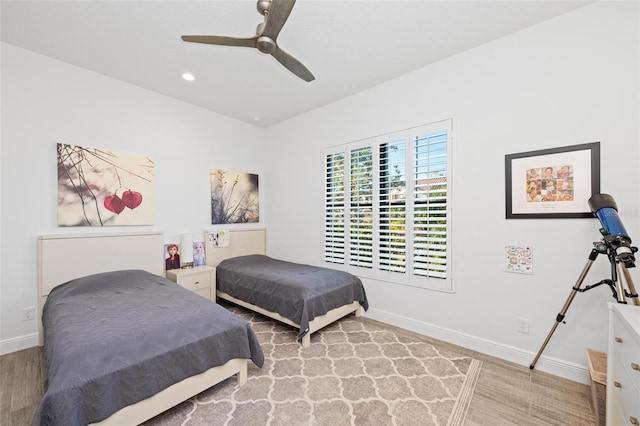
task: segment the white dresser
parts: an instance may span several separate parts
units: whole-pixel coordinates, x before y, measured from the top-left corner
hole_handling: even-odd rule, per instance
[[[640,425],[640,307],[628,304],[609,303],[609,332],[607,366],[607,387],[606,424],[610,426]]]

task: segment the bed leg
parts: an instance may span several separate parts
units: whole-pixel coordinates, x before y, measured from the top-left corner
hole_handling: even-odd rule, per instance
[[[361,317],[362,315],[360,307],[358,307],[354,312],[355,317]]]
[[[308,333],[304,335],[302,339],[302,347],[305,348],[310,347],[310,333]]]
[[[237,374],[237,384],[240,386],[245,385],[247,381],[248,373],[247,362],[243,363],[239,370]]]

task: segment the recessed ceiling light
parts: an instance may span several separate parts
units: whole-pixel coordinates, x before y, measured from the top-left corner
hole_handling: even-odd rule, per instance
[[[195,76],[193,74],[186,72],[182,74],[182,78],[187,81],[193,81],[195,80]]]

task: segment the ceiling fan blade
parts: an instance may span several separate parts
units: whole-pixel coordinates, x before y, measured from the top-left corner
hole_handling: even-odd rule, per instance
[[[314,75],[300,62],[292,56],[287,53],[278,47],[275,52],[272,53],[272,56],[293,73],[305,81],[308,82],[315,80]]]
[[[261,52],[265,54],[270,54],[286,68],[291,72],[303,80],[309,82],[315,80],[314,75],[299,61],[281,49],[277,46],[276,39],[290,15],[296,0],[258,0],[258,10],[265,15],[265,20],[257,26],[257,36],[249,38],[243,38],[209,35],[181,35],[182,41],[206,44],[256,48]]]
[[[274,40],[275,40],[288,18],[295,4],[295,0],[271,0],[271,2],[266,19],[264,28],[261,34],[262,36],[266,36]]]
[[[205,35],[183,35],[181,37],[183,41],[190,42],[208,44],[228,46],[243,47],[257,47],[257,37],[245,38],[240,38],[223,36]]]

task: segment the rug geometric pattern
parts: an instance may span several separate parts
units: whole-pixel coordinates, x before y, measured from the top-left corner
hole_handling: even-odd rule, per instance
[[[462,425],[481,366],[480,361],[437,348],[413,333],[404,333],[375,321],[350,315],[313,334],[310,347],[304,349],[295,339],[298,332],[291,327],[234,305],[227,308],[250,322],[260,341],[266,359],[261,369],[250,362],[246,386],[237,387],[235,378],[228,379],[149,421],[144,425],[205,425],[270,426],[405,425]]]

